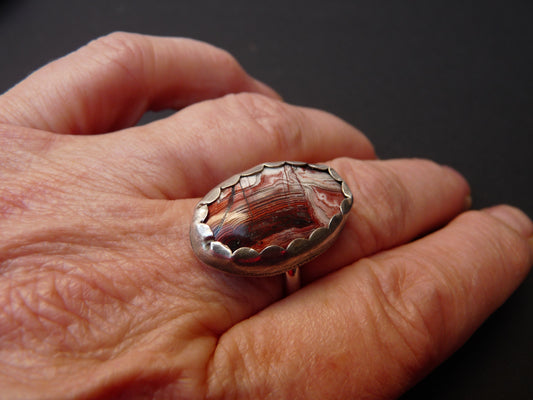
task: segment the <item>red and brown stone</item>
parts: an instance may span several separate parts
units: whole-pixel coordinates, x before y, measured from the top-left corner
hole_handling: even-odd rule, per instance
[[[221,190],[219,198],[208,206],[208,215],[205,222],[211,229],[214,235],[214,239],[226,245],[233,251],[241,247],[249,247],[259,252],[268,246],[274,245],[286,248],[294,239],[301,238],[306,239],[315,229],[328,226],[330,219],[340,212],[340,205],[345,197],[341,189],[341,183],[337,181],[326,171],[295,165],[285,164],[281,166],[265,168],[259,173],[249,176],[242,176],[236,184]]]

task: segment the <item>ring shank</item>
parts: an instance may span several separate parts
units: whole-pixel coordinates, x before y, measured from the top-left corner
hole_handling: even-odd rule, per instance
[[[301,285],[300,269],[301,268],[297,267],[295,269],[287,271],[285,274],[285,291],[286,295],[289,295],[295,292],[300,289]]]

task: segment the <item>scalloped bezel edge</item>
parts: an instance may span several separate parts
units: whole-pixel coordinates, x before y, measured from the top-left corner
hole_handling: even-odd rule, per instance
[[[340,232],[353,203],[353,195],[347,185],[334,169],[326,165],[292,161],[262,163],[239,174],[234,175],[224,181],[208,192],[196,206],[190,232],[191,245],[198,258],[208,265],[232,274],[248,276],[272,276],[286,272],[310,261],[325,251],[334,241]],[[214,235],[209,225],[204,223],[208,215],[208,206],[218,199],[222,190],[237,184],[242,177],[254,175],[260,173],[266,168],[278,168],[286,164],[299,167],[307,167],[328,173],[335,180],[341,184],[341,191],[345,197],[339,207],[339,213],[335,214],[330,220],[327,227],[320,227],[312,231],[308,237],[297,238],[291,241],[286,248],[275,245],[268,246],[259,252],[249,247],[242,247],[233,251],[226,245],[214,239]],[[281,261],[271,263],[267,262],[277,258]]]

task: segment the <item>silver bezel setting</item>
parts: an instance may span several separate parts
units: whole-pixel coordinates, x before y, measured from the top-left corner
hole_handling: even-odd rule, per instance
[[[199,259],[206,264],[228,273],[246,276],[271,276],[281,274],[305,264],[325,251],[335,240],[342,229],[353,203],[353,196],[349,188],[336,171],[326,165],[292,161],[281,161],[264,163],[228,178],[205,195],[196,206],[190,230],[190,237],[192,248]],[[266,168],[277,168],[286,165],[309,168],[328,173],[335,181],[339,182],[344,198],[339,207],[339,212],[330,219],[328,226],[315,229],[307,238],[296,238],[285,248],[275,245],[268,246],[260,252],[248,247],[241,247],[232,252],[229,247],[214,239],[214,235],[210,227],[205,222],[208,215],[208,206],[218,199],[222,190],[237,184],[242,177],[254,175],[260,173]]]

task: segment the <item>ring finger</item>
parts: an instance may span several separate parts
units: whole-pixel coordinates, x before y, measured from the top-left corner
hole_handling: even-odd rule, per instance
[[[315,280],[356,260],[408,241],[448,221],[464,209],[469,190],[468,186],[464,178],[452,169],[423,160],[363,161],[349,159],[333,160],[330,164],[343,173],[354,194],[354,203],[347,223],[337,243],[323,255],[311,263],[302,267],[302,276],[305,283]],[[216,275],[205,269],[206,278],[215,292],[229,294],[219,297],[219,301],[225,308],[235,311],[235,319],[227,322],[226,328],[253,314],[278,299],[282,295],[278,280],[267,280],[275,286],[270,286],[270,290],[258,291],[257,287],[262,278],[226,277],[222,279],[207,279]],[[193,203],[189,200],[176,202],[182,213],[177,221],[179,237],[187,239]],[[190,247],[184,249],[179,247],[179,243],[175,243],[177,253],[180,257],[191,261],[189,267],[195,270],[201,267],[199,261],[195,263],[195,258]],[[238,292],[234,293],[228,287],[228,281],[234,281]],[[249,306],[254,303],[258,308]]]

